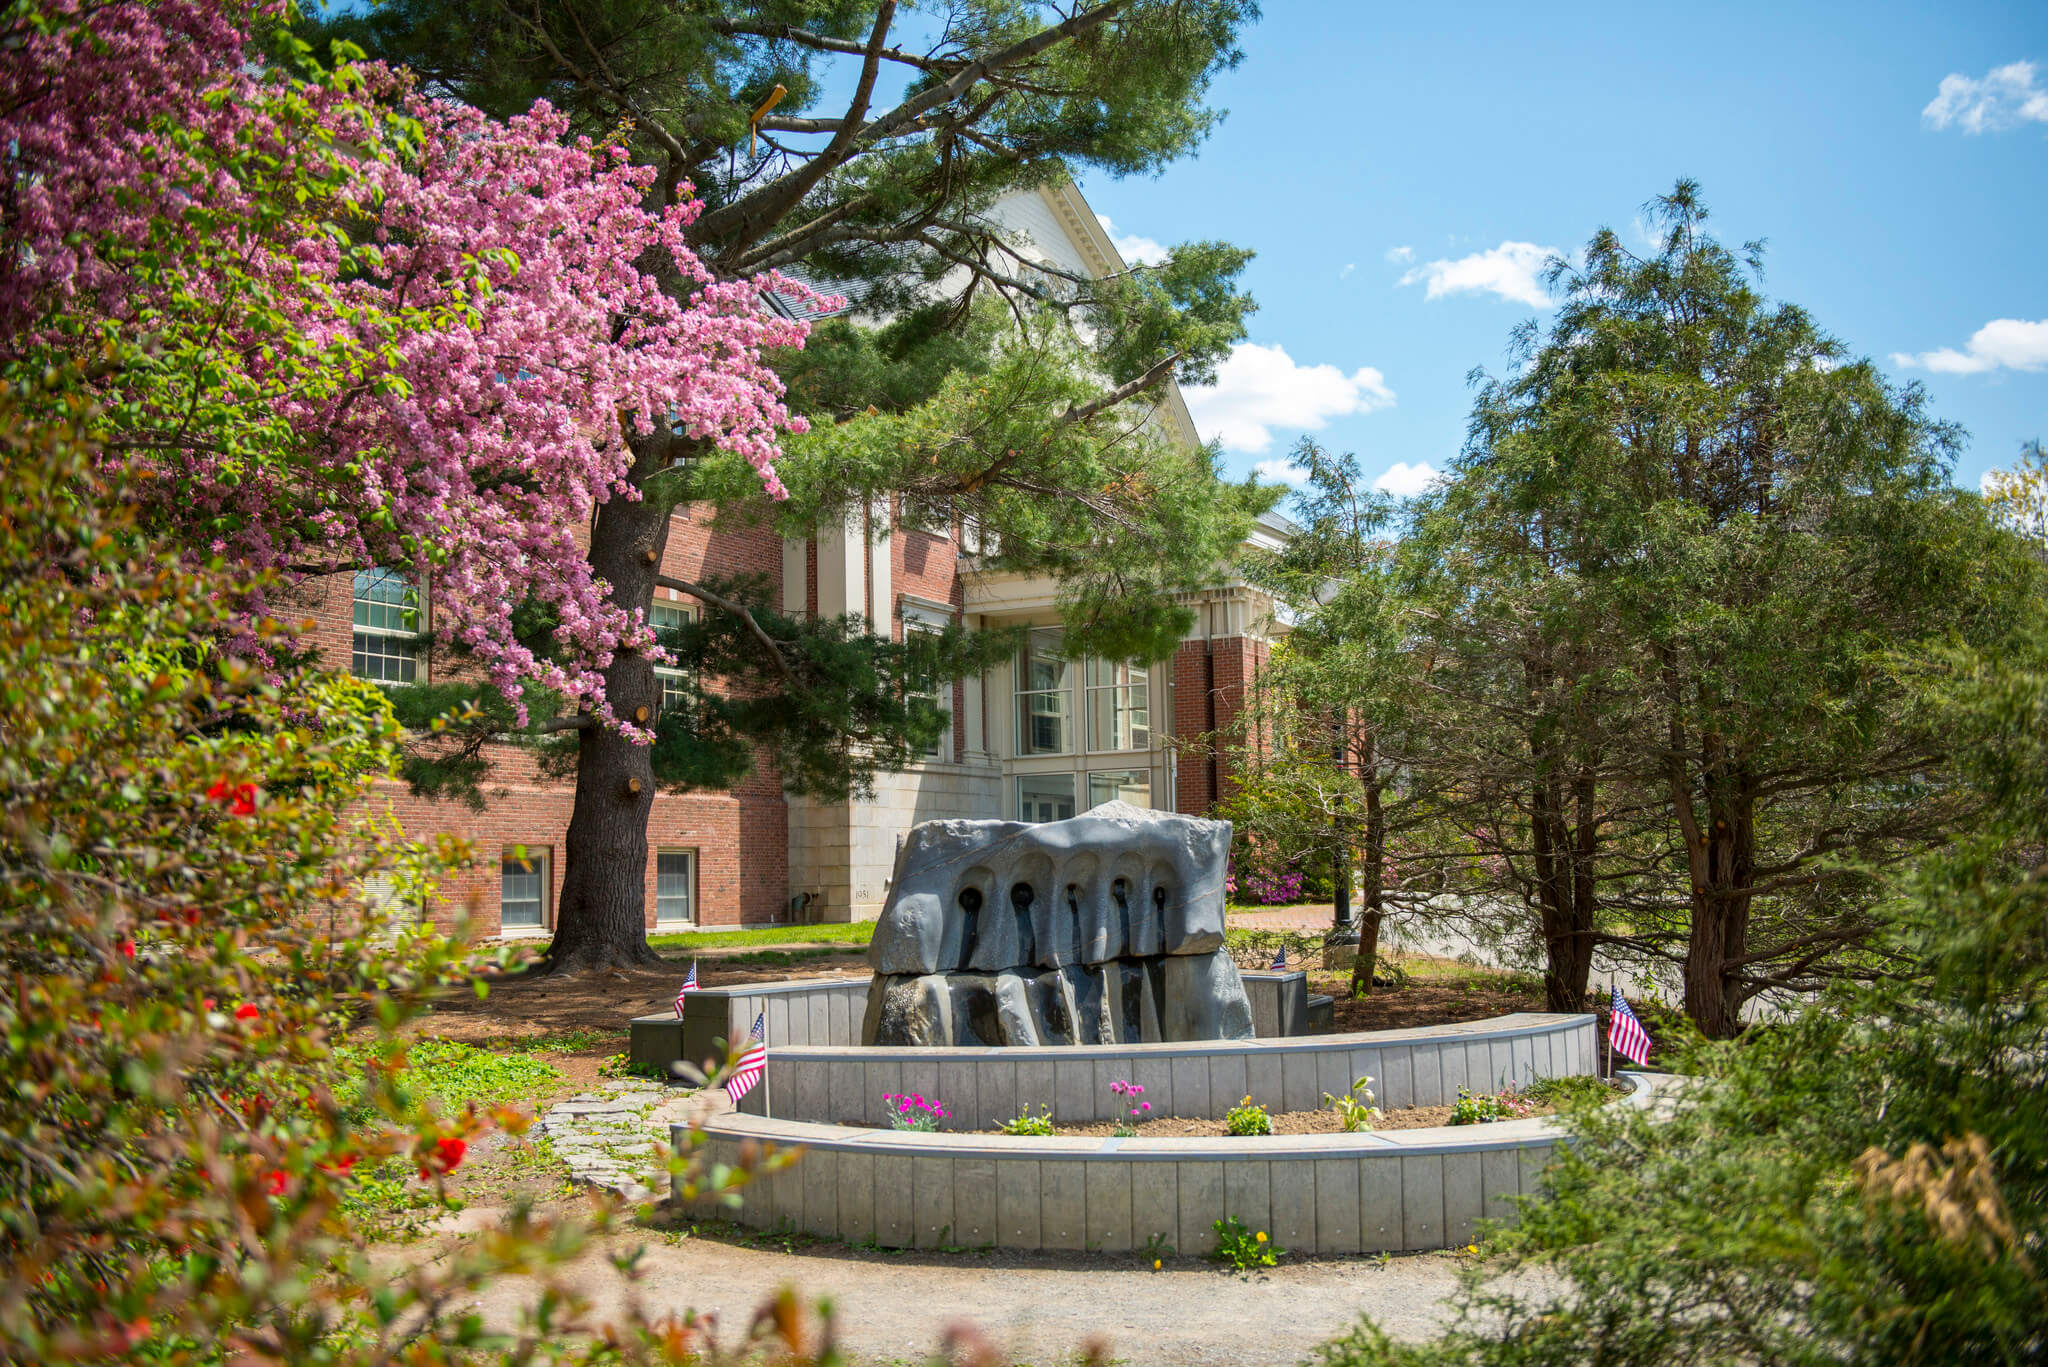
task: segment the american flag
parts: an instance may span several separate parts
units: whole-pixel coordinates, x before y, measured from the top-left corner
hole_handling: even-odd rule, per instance
[[[1274,970],[1284,969],[1286,966],[1286,949],[1283,944],[1280,948],[1270,968]]]
[[[760,1081],[764,1073],[767,1055],[764,1039],[764,1026],[765,1012],[757,1016],[750,1033],[748,1048],[742,1052],[725,1084],[729,1097],[735,1105]]]
[[[1640,1066],[1647,1063],[1651,1042],[1645,1030],[1628,1005],[1618,986],[1612,989],[1612,1003],[1609,1024],[1609,1041],[1612,1048]]]
[[[697,974],[697,964],[694,960],[687,975],[680,988],[675,1001],[675,1008],[678,1019],[685,1016],[686,995],[699,989]]]

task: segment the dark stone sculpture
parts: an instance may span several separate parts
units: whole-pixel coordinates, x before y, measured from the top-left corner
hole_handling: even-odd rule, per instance
[[[1253,1035],[1249,1007],[1235,965],[1223,950],[1225,869],[1231,840],[1230,824],[1108,803],[1061,822],[937,821],[918,825],[908,835],[868,954],[875,973],[862,1033],[863,1043],[884,1045],[1032,1045],[1247,1039]]]

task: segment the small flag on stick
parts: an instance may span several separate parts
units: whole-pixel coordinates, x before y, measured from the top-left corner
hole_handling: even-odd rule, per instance
[[[687,975],[680,988],[675,1001],[675,1010],[679,1019],[685,1016],[685,1004],[687,995],[691,992],[698,990],[700,985],[697,976],[697,964],[694,960]]]
[[[1627,1003],[1618,986],[1612,988],[1612,1002],[1609,1023],[1609,1043],[1612,1048],[1639,1066],[1646,1064],[1651,1048],[1651,1042],[1645,1030]]]
[[[1286,947],[1282,944],[1270,969],[1277,970],[1286,968]]]
[[[750,1033],[748,1047],[737,1060],[732,1073],[724,1084],[729,1096],[735,1105],[760,1081],[764,1073],[767,1054],[764,1038],[764,1025],[765,1013],[758,1015]]]

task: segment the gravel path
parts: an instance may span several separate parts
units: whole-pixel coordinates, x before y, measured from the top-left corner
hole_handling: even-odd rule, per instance
[[[623,1287],[602,1255],[646,1244],[638,1295],[650,1315],[694,1309],[715,1314],[729,1342],[741,1335],[757,1307],[780,1286],[794,1286],[807,1303],[829,1296],[835,1305],[839,1342],[862,1364],[923,1363],[953,1324],[971,1322],[1002,1349],[1001,1361],[1050,1367],[1099,1337],[1113,1359],[1140,1367],[1253,1367],[1302,1362],[1318,1344],[1342,1333],[1365,1311],[1399,1339],[1425,1339],[1449,1321],[1448,1299],[1456,1288],[1457,1260],[1442,1254],[1304,1262],[1248,1277],[1195,1261],[1173,1262],[1160,1272],[1127,1259],[995,1254],[886,1253],[822,1246],[788,1253],[770,1243],[663,1237],[649,1230],[636,1237],[620,1237],[577,1263],[566,1280],[593,1301],[598,1316],[616,1313],[624,1305]],[[495,1284],[480,1304],[488,1322],[510,1324],[532,1288],[510,1278]]]

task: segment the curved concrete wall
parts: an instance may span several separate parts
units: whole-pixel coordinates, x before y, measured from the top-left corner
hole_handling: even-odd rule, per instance
[[[1115,1118],[1120,1113],[1110,1083],[1126,1079],[1142,1085],[1156,1115],[1217,1120],[1247,1095],[1271,1110],[1306,1110],[1321,1107],[1324,1092],[1342,1095],[1359,1076],[1369,1076],[1381,1107],[1448,1104],[1463,1085],[1475,1092],[1496,1092],[1504,1083],[1594,1072],[1595,1016],[1517,1014],[1477,1022],[1394,1031],[1242,1041],[1023,1048],[777,1047],[770,1034],[770,1064],[764,1084],[748,1093],[740,1107],[746,1113],[804,1122],[881,1126],[888,1122],[884,1094],[904,1093],[936,1098],[954,1115],[948,1129],[988,1130],[1027,1107],[1050,1106],[1057,1121],[1074,1125]]]
[[[965,1246],[1117,1252],[1141,1248],[1155,1235],[1183,1254],[1207,1254],[1215,1245],[1214,1221],[1234,1216],[1290,1251],[1332,1254],[1441,1248],[1470,1242],[1480,1219],[1513,1220],[1516,1196],[1533,1194],[1557,1144],[1565,1142],[1558,1122],[1545,1118],[1473,1126],[1363,1133],[1232,1138],[1045,1138],[868,1130],[728,1113],[707,1122],[707,1158],[735,1163],[742,1145],[801,1147],[796,1164],[748,1184],[737,1212],[708,1197],[685,1207],[702,1216],[892,1247]],[[1621,1104],[1645,1106],[1674,1078],[1624,1073],[1635,1089]],[[675,1126],[671,1140],[680,1151],[687,1143],[685,1126]]]

